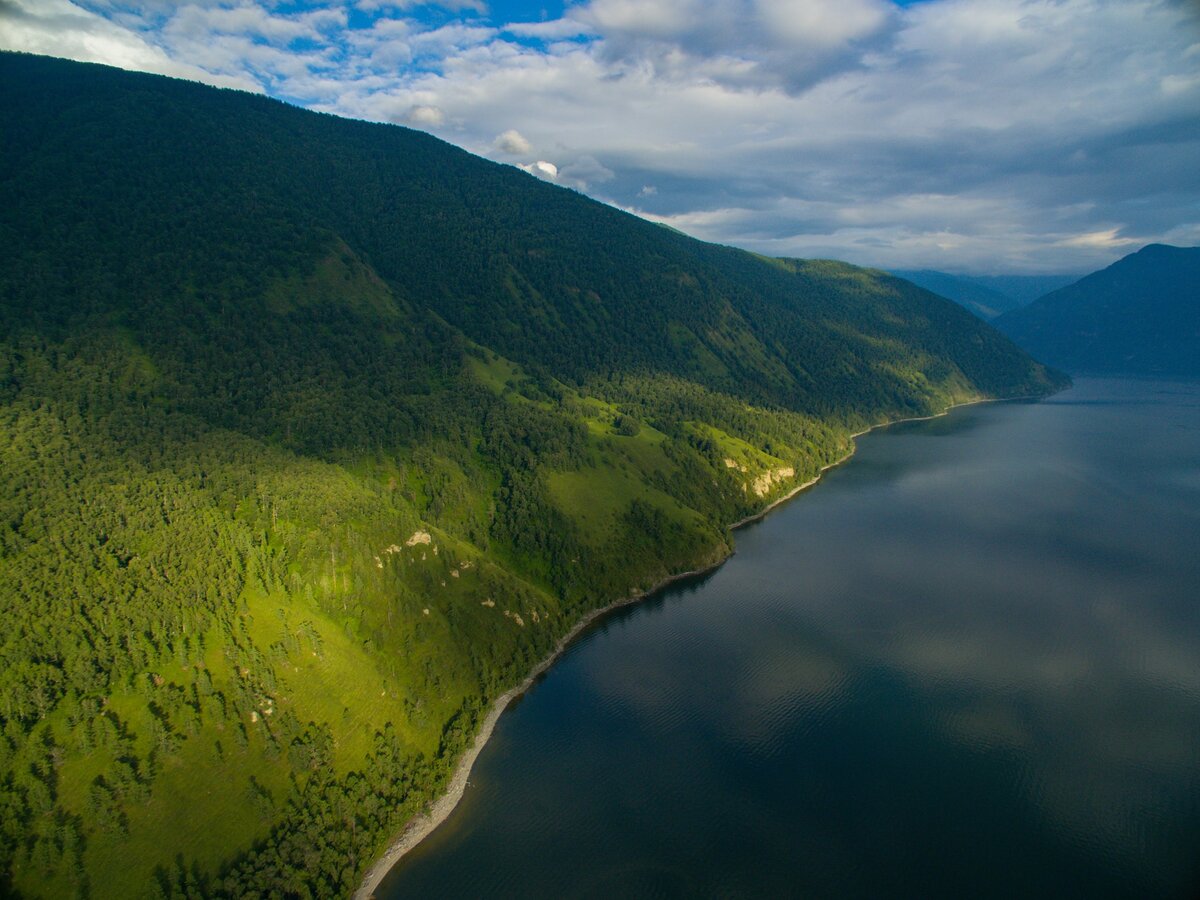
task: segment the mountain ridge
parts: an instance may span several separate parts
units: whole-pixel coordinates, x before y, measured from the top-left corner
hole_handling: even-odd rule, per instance
[[[1039,358],[1076,373],[1194,376],[1200,373],[1200,249],[1152,243],[1110,265],[996,320],[995,325]]]

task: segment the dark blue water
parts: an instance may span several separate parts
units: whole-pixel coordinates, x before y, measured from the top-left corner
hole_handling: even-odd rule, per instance
[[[716,573],[612,617],[577,644],[500,722],[456,814],[388,876],[379,897],[573,897],[1186,898],[1200,883],[1200,384],[1086,381],[1046,402],[971,406],[934,421],[899,425],[861,439],[857,456],[814,489],[737,534],[738,554]]]

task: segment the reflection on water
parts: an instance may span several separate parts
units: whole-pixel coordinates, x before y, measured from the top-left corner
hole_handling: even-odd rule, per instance
[[[387,879],[380,896],[1191,897],[1200,881],[1200,385],[1086,380],[1048,402],[974,406],[930,422],[908,423],[862,439],[857,457],[813,491],[738,534],[738,554],[717,573],[610,619],[571,651],[499,726],[457,814]]]

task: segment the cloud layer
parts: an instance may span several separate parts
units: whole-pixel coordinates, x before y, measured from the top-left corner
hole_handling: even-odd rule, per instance
[[[409,2],[167,2],[163,0],[0,0],[0,46],[94,61],[260,91],[316,109],[422,128],[467,148],[697,235],[776,255],[835,256],[863,264],[973,272],[1091,271],[1147,241],[1200,244],[1200,17],[1192,0],[931,0],[904,7],[885,0],[588,0],[545,20],[529,21],[465,0],[434,6]]]

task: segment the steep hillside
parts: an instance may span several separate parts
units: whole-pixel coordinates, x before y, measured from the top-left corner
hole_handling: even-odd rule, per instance
[[[995,324],[1038,358],[1072,372],[1188,376],[1200,375],[1200,248],[1181,248],[1164,245],[1150,245],[1104,269],[1043,297],[1028,307],[1005,314]]]
[[[908,285],[859,274],[859,289],[842,290],[851,281],[810,268],[803,273],[700,242],[539,181],[512,167],[488,163],[422,133],[309,113],[263,98],[143,75],[9,56],[6,65],[25,69],[7,80],[5,150],[12,162],[6,220],[22,240],[6,244],[3,261],[11,282],[37,277],[47,301],[37,310],[42,323],[120,308],[136,321],[177,308],[179,290],[260,292],[271,273],[288,274],[342,242],[408,305],[432,311],[471,338],[507,356],[580,382],[618,370],[662,371],[787,405],[876,409],[879,345],[871,341],[880,328],[904,345],[907,358],[893,361],[917,371],[931,341],[965,346],[980,338],[990,343],[987,365],[961,374],[983,390],[1006,391],[1031,378],[1026,357],[950,305],[917,296]],[[927,400],[902,377],[894,376],[886,385],[901,406]],[[862,365],[837,396],[822,376],[840,373],[851,356]],[[40,254],[48,246],[73,265],[47,276]],[[879,315],[898,302],[911,310],[902,318]],[[780,341],[800,329],[806,334],[802,347]],[[89,288],[62,306],[73,285]]]
[[[405,820],[438,793],[490,701],[517,682],[586,611],[730,552],[726,524],[759,508],[847,452],[853,429],[974,397],[1041,394],[1062,383],[999,334],[955,305],[889,276],[836,263],[769,259],[698,242],[408,130],[316,115],[260,97],[60,60],[0,53],[0,459],[0,890],[43,896],[344,895]]]

